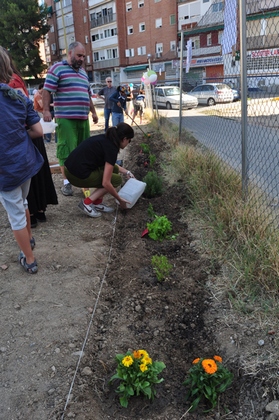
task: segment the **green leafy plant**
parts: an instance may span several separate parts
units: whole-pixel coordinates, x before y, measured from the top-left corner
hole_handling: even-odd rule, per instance
[[[151,171],[146,174],[146,175],[143,179],[143,180],[146,184],[146,189],[145,187],[144,195],[149,198],[150,198],[162,195],[163,187],[162,177],[158,176],[158,175],[155,171]]]
[[[173,267],[169,262],[166,256],[162,255],[153,255],[151,259],[151,263],[157,277],[158,281],[163,281],[170,273]]]
[[[155,154],[151,154],[150,152],[149,157],[150,166],[153,167],[153,166],[156,161],[156,156]]]
[[[161,378],[157,377],[163,370],[166,367],[164,363],[159,361],[154,361],[153,362],[146,350],[137,350],[132,352],[128,351],[126,354],[116,354],[117,366],[117,371],[109,381],[120,380],[120,384],[117,388],[116,391],[119,395],[121,407],[127,407],[129,398],[134,395],[139,396],[141,393],[153,401],[156,391],[153,385],[160,383],[165,379]]]
[[[161,241],[166,238],[169,232],[170,232],[172,228],[172,224],[165,215],[161,216],[159,216],[155,215],[155,219],[150,223],[147,223],[148,234],[151,239]]]
[[[145,143],[141,143],[140,146],[143,153],[148,154],[150,153],[150,147],[149,145]]]
[[[193,366],[189,369],[188,377],[183,383],[188,389],[186,399],[190,400],[191,406],[190,411],[194,411],[197,407],[201,400],[205,399],[209,401],[212,407],[208,411],[216,407],[218,395],[226,390],[228,386],[232,383],[233,375],[222,363],[222,358],[216,355],[211,359],[198,358],[193,361]]]

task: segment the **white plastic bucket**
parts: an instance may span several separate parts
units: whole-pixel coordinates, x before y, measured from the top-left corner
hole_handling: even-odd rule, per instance
[[[120,190],[118,193],[120,197],[130,202],[130,204],[127,204],[127,208],[132,208],[144,191],[147,184],[143,182],[135,179],[134,178],[130,178]],[[119,204],[118,200],[115,201]]]
[[[41,125],[43,129],[43,134],[53,133],[52,132],[56,129],[54,128],[58,125],[53,120],[49,122],[45,122],[43,119],[42,117],[40,120]]]

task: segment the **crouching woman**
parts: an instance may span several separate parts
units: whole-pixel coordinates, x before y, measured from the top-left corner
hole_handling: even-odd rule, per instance
[[[105,134],[101,134],[93,136],[83,141],[77,148],[73,150],[65,162],[65,174],[68,180],[73,186],[87,188],[95,188],[93,193],[79,203],[78,207],[82,212],[91,217],[100,217],[102,212],[114,212],[113,208],[109,207],[102,203],[103,196],[108,193],[118,200],[121,208],[125,209],[128,201],[120,197],[117,192],[116,188],[120,186],[122,182],[121,174],[125,175],[129,178],[134,178],[133,174],[126,169],[116,164],[118,154],[120,150],[126,147],[134,136],[134,131],[132,127],[125,123],[119,123],[117,126],[108,128]]]

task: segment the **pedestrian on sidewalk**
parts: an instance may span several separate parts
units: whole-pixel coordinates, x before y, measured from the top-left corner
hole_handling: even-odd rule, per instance
[[[64,166],[64,162],[72,151],[84,140],[90,136],[90,128],[88,119],[88,115],[91,110],[93,121],[96,125],[98,121],[98,117],[93,103],[91,99],[91,90],[87,74],[83,68],[82,69],[86,55],[84,46],[79,42],[74,42],[69,45],[67,60],[56,63],[49,68],[44,85],[43,94],[43,111],[44,121],[49,122],[52,118],[50,110],[51,98],[51,94],[53,94],[54,113],[57,125],[56,129],[57,139],[57,156],[63,178],[63,186],[61,189],[63,195],[68,196],[73,195],[72,187],[65,175]]]

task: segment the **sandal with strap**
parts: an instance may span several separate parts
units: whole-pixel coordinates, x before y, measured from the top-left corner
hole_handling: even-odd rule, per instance
[[[26,272],[30,274],[33,274],[37,273],[38,269],[38,266],[36,260],[34,260],[34,262],[30,264],[29,265],[26,261],[26,258],[23,252],[21,251],[18,257],[19,264],[23,267]]]
[[[36,244],[35,239],[33,236],[30,240],[31,249],[33,250],[34,249]]]

